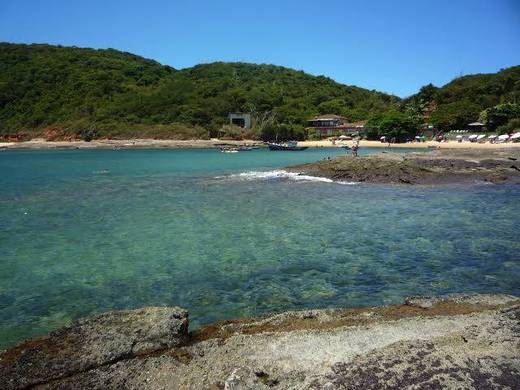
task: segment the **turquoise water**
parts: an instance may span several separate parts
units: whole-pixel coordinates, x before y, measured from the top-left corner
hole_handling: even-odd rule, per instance
[[[313,149],[295,153],[260,151],[226,154],[213,150],[152,150],[0,151],[0,347],[11,345],[25,338],[50,331],[76,318],[112,309],[134,308],[147,305],[178,305],[189,309],[193,328],[220,319],[255,315],[282,310],[321,307],[342,307],[396,303],[406,295],[457,292],[502,292],[520,295],[520,192],[518,186],[421,187],[341,184],[291,178],[281,172],[268,174],[257,173],[343,153],[336,149]]]

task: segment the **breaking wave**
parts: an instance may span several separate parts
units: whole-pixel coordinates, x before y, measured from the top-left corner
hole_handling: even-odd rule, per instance
[[[258,180],[262,180],[285,179],[297,181],[306,181],[315,182],[332,183],[344,185],[354,185],[358,183],[354,182],[336,181],[331,179],[323,177],[319,177],[307,175],[295,172],[290,172],[283,170],[274,170],[270,171],[253,171],[245,172],[223,176],[218,176],[217,179],[225,178],[243,180],[249,181]]]

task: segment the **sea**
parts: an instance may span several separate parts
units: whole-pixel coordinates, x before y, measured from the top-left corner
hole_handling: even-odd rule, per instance
[[[0,350],[30,337],[47,333],[82,317],[111,310],[130,309],[146,306],[181,306],[189,311],[191,329],[219,320],[291,310],[400,304],[406,296],[465,292],[520,294],[520,186],[487,184],[438,186],[387,185],[336,181],[287,173],[285,167],[334,157],[346,153],[340,148],[313,148],[299,152],[279,152],[260,150],[227,154],[213,149],[163,150],[0,150]],[[380,150],[363,148],[361,155]],[[403,154],[414,149],[395,149]]]

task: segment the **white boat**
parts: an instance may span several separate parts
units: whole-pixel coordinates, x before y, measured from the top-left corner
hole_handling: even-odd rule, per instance
[[[300,151],[305,150],[309,147],[301,146],[297,146],[297,141],[289,141],[285,143],[268,143],[268,147],[270,150],[277,151]]]

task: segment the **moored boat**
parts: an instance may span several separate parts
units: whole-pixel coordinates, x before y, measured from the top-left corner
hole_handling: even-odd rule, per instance
[[[270,150],[279,151],[301,151],[306,149],[309,147],[297,146],[297,141],[289,141],[285,143],[268,143],[268,146]]]
[[[221,148],[221,152],[226,153],[238,153],[239,151],[239,149],[237,148]]]

